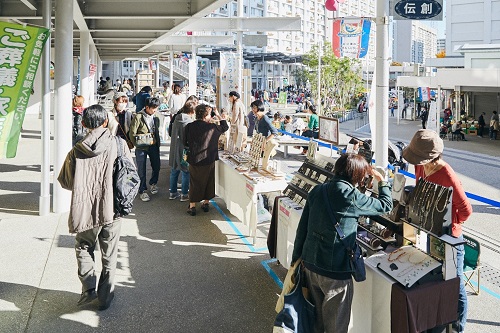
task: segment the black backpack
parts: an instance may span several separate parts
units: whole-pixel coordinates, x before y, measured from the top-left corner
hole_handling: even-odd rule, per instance
[[[72,140],[73,146],[79,141],[85,137],[85,130],[82,124],[82,114],[76,113],[78,112],[73,112],[73,119],[72,136]]]
[[[138,193],[140,184],[140,179],[135,166],[123,153],[123,139],[116,137],[118,154],[114,163],[113,176],[114,198],[114,210],[115,214],[119,214],[121,216],[127,216],[132,210],[134,200]]]

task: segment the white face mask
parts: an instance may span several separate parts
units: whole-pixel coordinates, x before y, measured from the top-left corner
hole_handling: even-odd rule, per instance
[[[127,107],[127,103],[118,103],[116,107],[116,108],[118,111],[122,111]]]

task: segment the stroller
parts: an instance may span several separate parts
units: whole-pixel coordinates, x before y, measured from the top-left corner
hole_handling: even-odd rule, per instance
[[[408,163],[403,159],[402,154],[403,150],[408,146],[403,142],[399,141],[394,144],[388,140],[388,162],[393,166],[397,166],[401,170],[408,171]],[[372,144],[371,139],[365,139],[363,143],[364,148],[368,150],[372,150]]]

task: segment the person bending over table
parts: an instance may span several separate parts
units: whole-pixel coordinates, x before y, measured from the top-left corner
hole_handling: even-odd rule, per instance
[[[319,118],[316,112],[316,108],[312,105],[310,105],[307,111],[310,114],[308,118],[308,126],[306,130],[302,133],[302,136],[307,137],[318,139],[319,133]],[[301,154],[303,155],[307,154],[308,150],[308,146],[302,146],[303,150]]]

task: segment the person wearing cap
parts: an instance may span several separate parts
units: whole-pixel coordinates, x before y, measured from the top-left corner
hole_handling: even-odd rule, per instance
[[[233,143],[235,148],[240,151],[246,146],[247,138],[247,128],[248,124],[245,124],[246,117],[244,104],[240,99],[240,94],[234,90],[229,93],[229,103],[231,110],[231,117],[230,121],[231,125],[230,134],[230,139]],[[242,134],[242,138],[241,145],[237,146],[236,147],[237,139],[240,132]]]
[[[462,239],[462,224],[469,218],[472,213],[472,207],[467,197],[459,179],[449,164],[442,159],[442,155],[444,147],[443,141],[436,132],[427,129],[423,129],[416,132],[410,143],[403,151],[403,155],[404,159],[415,166],[415,176],[416,180],[423,179],[436,184],[446,187],[452,187],[453,189],[451,208],[452,212],[451,217],[451,235],[456,238]],[[457,275],[460,279],[460,284],[458,308],[458,332],[463,332],[465,327],[467,316],[467,297],[465,286],[463,273],[464,255],[464,246],[460,245],[456,247],[457,253]]]
[[[128,141],[128,136],[127,134],[129,130],[132,117],[132,112],[127,109],[128,101],[128,97],[126,93],[122,92],[116,92],[113,98],[114,105],[112,110],[108,111],[108,127],[112,134],[120,137]]]

